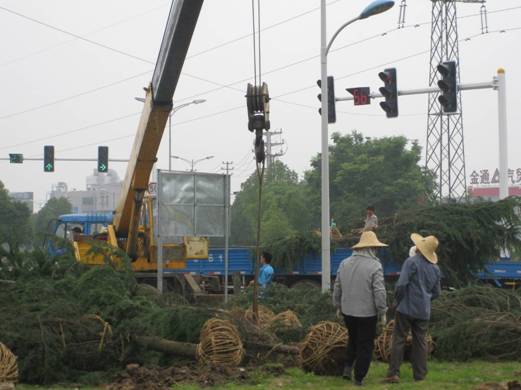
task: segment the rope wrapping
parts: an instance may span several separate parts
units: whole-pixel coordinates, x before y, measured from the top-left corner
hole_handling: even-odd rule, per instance
[[[0,342],[0,384],[5,382],[10,383],[14,383],[18,382],[19,373],[18,372],[17,358],[16,357],[7,346]]]
[[[300,355],[301,365],[304,370],[310,372],[320,375],[338,375],[342,372],[345,361],[346,352],[348,337],[347,329],[338,323],[327,321],[323,321],[312,327],[310,329],[300,346]]]
[[[242,361],[245,353],[239,333],[233,323],[229,321],[216,318],[212,318],[205,323],[201,331],[200,342],[197,346],[196,350],[196,354],[198,361],[206,365],[225,366],[238,367]]]
[[[391,320],[385,327],[383,331],[377,338],[375,341],[375,348],[376,358],[384,362],[389,362],[391,353],[392,345],[392,337],[394,329],[394,320]],[[412,335],[410,330],[405,340],[404,359],[408,359],[409,358],[412,346]],[[434,349],[434,343],[432,338],[429,333],[426,337],[428,354],[430,355]]]

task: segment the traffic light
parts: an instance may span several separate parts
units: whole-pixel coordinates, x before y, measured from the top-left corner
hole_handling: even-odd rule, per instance
[[[334,80],[334,76],[327,76],[327,84],[328,98],[327,102],[328,106],[328,123],[336,123],[336,102],[335,97]],[[322,101],[322,94],[317,95],[319,101]],[[321,80],[317,80],[317,84],[321,89]],[[319,113],[321,114],[322,109],[319,109]]]
[[[54,146],[50,145],[45,145],[44,148],[44,172],[54,172]]]
[[[9,157],[11,165],[12,164],[22,164],[24,159],[22,154],[13,153],[12,155],[10,152]]]
[[[452,113],[457,111],[457,69],[456,64],[453,60],[448,62],[444,62],[437,66],[437,71],[441,74],[442,78],[438,81],[438,85],[441,91],[441,95],[437,98],[442,106],[445,113]]]
[[[393,118],[398,117],[398,102],[397,79],[396,68],[388,68],[379,73],[379,77],[384,83],[384,87],[380,87],[379,90],[384,97],[386,101],[379,104],[386,113],[387,118]]]
[[[97,167],[98,171],[104,173],[108,172],[108,168],[109,164],[108,159],[109,161],[108,154],[108,147],[106,146],[99,146],[98,149],[98,163]]]

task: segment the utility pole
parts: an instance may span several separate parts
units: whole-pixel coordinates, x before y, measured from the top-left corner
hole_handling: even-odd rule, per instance
[[[282,135],[282,129],[275,131],[268,131],[265,133],[266,137],[266,158],[267,156],[266,162],[268,173],[271,167],[275,161],[276,158],[284,155],[286,153],[281,150],[275,154],[273,151],[273,147],[281,146],[285,144],[284,140],[282,139],[278,142],[273,142],[272,137],[275,135]]]
[[[223,161],[224,166],[220,169],[226,172],[225,177],[225,253],[224,260],[225,264],[224,275],[224,300],[226,304],[228,301],[228,296],[229,256],[229,246],[230,224],[230,204],[231,184],[230,175],[234,168],[230,165],[234,165],[232,161]]]

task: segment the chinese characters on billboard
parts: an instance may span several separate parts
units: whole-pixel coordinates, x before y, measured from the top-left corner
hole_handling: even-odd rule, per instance
[[[495,184],[499,184],[499,169],[496,168],[494,171],[486,169],[474,170],[470,175],[470,186],[486,185]],[[517,184],[521,184],[521,168],[515,169],[508,169],[508,180],[511,185]]]

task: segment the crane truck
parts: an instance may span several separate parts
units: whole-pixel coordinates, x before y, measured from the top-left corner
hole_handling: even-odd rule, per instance
[[[113,214],[71,214],[60,217],[54,227],[56,235],[73,238],[74,253],[78,262],[93,265],[104,264],[105,255],[91,249],[101,240],[113,247],[122,249],[132,261],[132,270],[137,271],[157,271],[158,248],[154,232],[154,214],[153,199],[147,192],[150,178],[167,120],[173,107],[173,97],[199,15],[204,0],[173,0],[151,82],[145,90],[146,95],[134,142],[122,187],[121,197]],[[182,242],[162,245],[165,255],[164,270],[184,268],[187,259],[208,259],[208,241],[205,237],[183,236]],[[49,244],[49,252],[59,253],[59,249]],[[95,228],[104,225],[103,234]]]

